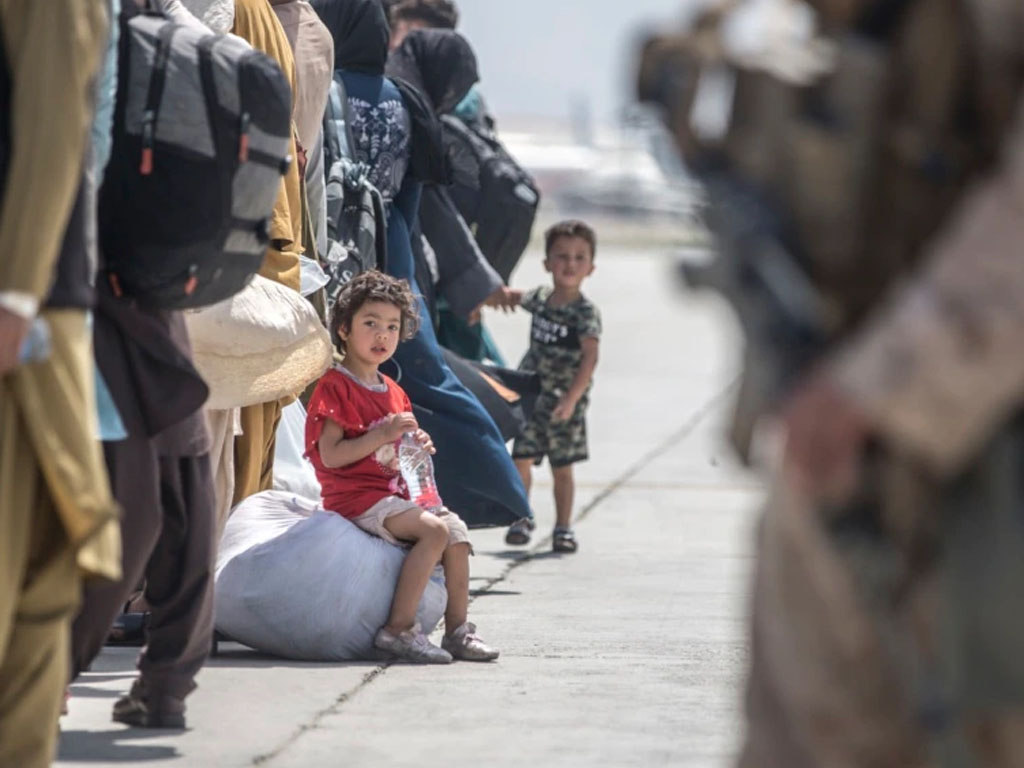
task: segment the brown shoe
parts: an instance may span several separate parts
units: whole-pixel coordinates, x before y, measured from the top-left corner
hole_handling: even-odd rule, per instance
[[[112,714],[112,720],[134,727],[147,728],[184,730],[186,726],[184,701],[171,697],[154,697],[147,695],[140,680],[135,680],[129,693],[114,704]]]

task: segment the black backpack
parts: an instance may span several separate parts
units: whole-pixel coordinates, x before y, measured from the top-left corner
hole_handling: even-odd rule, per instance
[[[351,119],[348,101],[340,73],[334,74],[324,118],[324,140],[327,210],[328,250],[322,257],[323,267],[329,279],[326,289],[327,307],[333,307],[340,291],[354,276],[371,269],[386,271],[387,250],[386,233],[386,215],[382,196],[368,179],[369,168],[355,159],[350,129]]]
[[[471,128],[454,116],[445,114],[442,118],[444,143],[452,166],[454,180],[449,192],[462,217],[473,228],[477,243],[489,262],[507,283],[529,242],[540,199],[539,191],[531,175],[521,167],[492,133]]]
[[[180,309],[209,305],[230,297],[246,286],[261,265],[267,251],[269,219],[291,160],[291,87],[275,62],[231,35],[220,35],[172,22],[160,13],[127,12],[121,16],[120,66],[112,152],[99,200],[99,229],[108,278],[116,295],[134,296],[151,308]]]

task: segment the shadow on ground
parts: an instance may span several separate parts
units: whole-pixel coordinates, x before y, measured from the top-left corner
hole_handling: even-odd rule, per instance
[[[71,762],[88,763],[103,762],[125,762],[165,761],[182,757],[181,753],[173,746],[140,744],[132,742],[165,736],[169,732],[117,727],[110,730],[98,731],[75,730],[62,732],[59,744],[58,759]]]

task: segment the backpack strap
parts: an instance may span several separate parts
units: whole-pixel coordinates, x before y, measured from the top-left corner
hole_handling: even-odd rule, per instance
[[[351,132],[352,113],[341,73],[336,70],[329,92],[323,127],[324,133],[325,173],[329,171],[333,163],[344,158],[354,160],[354,144]]]
[[[150,79],[142,127],[142,155],[139,171],[141,175],[148,175],[152,172],[153,158],[153,147],[166,78],[172,40],[179,26],[169,21],[159,29],[153,68]]]

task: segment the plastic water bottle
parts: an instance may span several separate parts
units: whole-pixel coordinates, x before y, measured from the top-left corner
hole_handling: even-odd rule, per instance
[[[33,320],[26,335],[19,352],[19,364],[37,363],[44,361],[50,357],[52,344],[49,324],[41,317],[36,316]]]
[[[398,451],[400,470],[409,490],[411,501],[422,509],[429,511],[439,509],[443,503],[437,488],[434,475],[432,458],[429,452],[421,446],[412,432],[405,432],[400,441]]]

